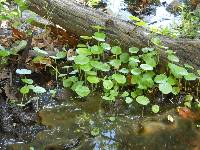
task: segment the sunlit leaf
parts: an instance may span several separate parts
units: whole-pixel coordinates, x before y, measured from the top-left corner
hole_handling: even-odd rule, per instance
[[[125,68],[123,68],[119,70],[120,73],[127,74],[129,73],[129,70]]]
[[[141,64],[140,66],[143,70],[148,71],[149,70],[153,70],[153,67],[147,64]]]
[[[125,84],[126,82],[126,77],[124,75],[118,74],[113,74],[112,77],[117,83],[121,84]]]
[[[127,53],[123,53],[120,55],[120,59],[122,63],[127,63],[129,60],[129,54]]]
[[[32,90],[33,90],[33,92],[37,94],[41,94],[46,92],[46,88],[45,90],[44,88],[39,86],[35,86]]]
[[[95,32],[93,37],[92,35],[92,37],[98,41],[104,42],[106,37],[105,33],[101,32]]]
[[[194,73],[187,73],[189,74],[184,76],[185,80],[190,81],[194,81],[198,78],[197,77]]]
[[[159,74],[161,75],[156,75],[155,79],[153,80],[157,83],[165,83],[167,80],[168,79],[166,75],[164,74]]]
[[[167,57],[169,61],[175,62],[179,62],[179,58],[177,56],[173,55],[168,55]]]
[[[135,75],[140,75],[141,74],[141,70],[138,68],[133,68],[131,71],[132,74]]]
[[[142,105],[148,105],[150,102],[148,98],[144,96],[138,96],[136,99],[137,102]]]
[[[98,55],[103,53],[103,48],[100,46],[95,45],[91,47],[91,53],[93,54],[97,54]]]
[[[164,94],[168,94],[172,92],[172,86],[168,83],[167,82],[159,84],[159,90]]]
[[[39,54],[47,55],[48,53],[46,51],[42,50],[41,49],[37,47],[33,47],[33,50],[37,52]]]
[[[110,44],[106,43],[101,43],[101,47],[105,49],[106,50],[111,50],[111,48]]]
[[[27,84],[33,84],[33,80],[31,79],[23,78],[25,79],[21,79],[22,81],[23,82]]]
[[[134,21],[138,21],[137,22],[141,21],[141,19],[135,16],[130,16],[128,17]]]
[[[88,76],[87,79],[90,83],[95,84],[99,83],[100,81],[100,79],[98,77],[94,76]]]
[[[76,64],[83,65],[89,63],[89,58],[84,55],[79,55],[75,57],[74,61]]]
[[[29,88],[28,86],[24,86],[20,89],[20,93],[23,94],[28,94],[30,89]]]
[[[77,87],[76,85],[75,91],[80,97],[84,97],[89,95],[90,91],[88,87],[80,85],[78,85]]]
[[[87,48],[79,48],[75,51],[79,54],[82,55],[87,55],[85,56],[90,55],[92,54],[90,50]]]
[[[103,83],[104,88],[108,90],[110,90],[113,86],[114,85],[112,81],[110,80],[104,80]]]
[[[32,73],[31,70],[25,69],[17,69],[16,72],[17,74],[24,75],[31,74]]]
[[[10,52],[6,50],[0,50],[0,57],[6,57],[10,55]]]
[[[130,97],[126,97],[125,100],[126,103],[129,104],[133,102],[133,99]]]
[[[180,88],[178,87],[174,87],[172,88],[172,92],[174,95],[178,95],[180,92]]]
[[[159,106],[158,105],[154,105],[152,106],[152,110],[154,113],[158,113],[159,111]]]
[[[126,91],[122,93],[121,97],[125,97],[129,96],[129,93]]]
[[[80,36],[80,38],[87,40],[89,40],[93,38],[89,36],[88,36]]]
[[[113,60],[112,60],[109,62],[111,66],[112,66],[116,69],[120,69],[119,68],[121,65],[121,61],[119,59],[115,59]]]
[[[118,55],[122,53],[122,51],[120,47],[118,46],[114,46],[113,48],[112,46],[111,52],[116,55]]]
[[[138,53],[139,49],[140,48],[135,47],[131,47],[130,49],[129,47],[129,52],[134,54]]]

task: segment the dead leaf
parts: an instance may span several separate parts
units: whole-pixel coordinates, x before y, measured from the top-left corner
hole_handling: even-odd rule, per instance
[[[12,27],[12,36],[14,39],[15,40],[21,40],[26,38],[26,34],[24,32],[20,31],[17,29]]]
[[[179,107],[178,106],[177,111],[180,117],[184,118],[185,119],[190,119],[195,121],[200,120],[200,114],[198,112],[194,112],[190,109],[186,107]]]

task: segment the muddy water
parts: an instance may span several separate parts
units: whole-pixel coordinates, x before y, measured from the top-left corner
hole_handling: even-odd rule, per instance
[[[148,114],[144,113],[142,108],[140,108],[136,111],[132,111],[134,107],[127,107],[115,112],[115,108],[109,109],[102,102],[100,94],[91,95],[85,99],[78,99],[70,97],[67,93],[60,99],[46,101],[51,107],[47,107],[39,111],[38,115],[40,119],[39,122],[47,127],[45,130],[38,132],[31,142],[21,143],[14,143],[9,145],[9,149],[16,150],[27,150],[31,149],[38,150],[66,150],[70,149],[91,150],[98,150],[102,149],[109,150],[150,150],[161,150],[165,149],[170,150],[196,150],[200,149],[200,133],[196,127],[196,123],[189,120],[182,119],[177,115],[176,110],[172,108],[168,111],[155,115],[149,112]],[[172,115],[173,121],[168,121],[168,115]]]

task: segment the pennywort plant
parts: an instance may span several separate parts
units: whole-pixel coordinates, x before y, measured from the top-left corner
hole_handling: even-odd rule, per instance
[[[179,59],[172,50],[166,50],[167,58],[168,62],[166,66],[165,72],[159,72],[158,67],[160,62],[158,58],[159,52],[155,48],[149,47],[144,48],[140,49],[136,47],[131,47],[125,52],[121,47],[116,45],[112,46],[108,43],[106,43],[106,35],[102,31],[103,28],[99,26],[93,26],[98,31],[92,36],[80,36],[86,44],[79,44],[76,50],[77,55],[74,58],[73,68],[74,74],[69,74],[63,78],[63,86],[67,88],[71,88],[75,92],[81,97],[84,97],[88,95],[92,92],[98,89],[103,91],[102,98],[107,101],[111,102],[115,102],[116,99],[119,98],[123,99],[125,103],[130,104],[134,102],[134,101],[143,106],[149,105],[151,101],[147,96],[150,91],[157,88],[163,95],[171,94],[178,95],[182,89],[181,85],[182,81],[186,83],[197,79],[197,75],[188,72],[192,67],[186,63],[183,67],[176,64],[179,63]],[[152,111],[156,114],[159,110],[159,105],[152,105]],[[96,44],[90,45],[91,41],[96,41]]]
[[[32,92],[38,95],[39,94],[45,93],[46,92],[46,88],[45,90],[44,88],[37,85],[32,84],[34,83],[32,79],[26,77],[26,76],[31,74],[32,72],[31,70],[25,69],[17,69],[16,72],[18,74],[24,77],[21,78],[21,80],[24,84],[24,86],[20,88],[20,92],[22,95],[22,99],[21,104],[18,105],[23,106],[27,103],[23,103],[24,99],[26,100],[28,99],[27,96],[29,94],[30,90],[34,91]],[[37,101],[37,111],[38,109],[38,99]]]

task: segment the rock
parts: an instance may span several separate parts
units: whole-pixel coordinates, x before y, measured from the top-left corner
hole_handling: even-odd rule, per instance
[[[167,6],[166,10],[172,13],[177,13],[178,12],[180,8],[179,8],[182,4],[184,0],[174,0]]]

